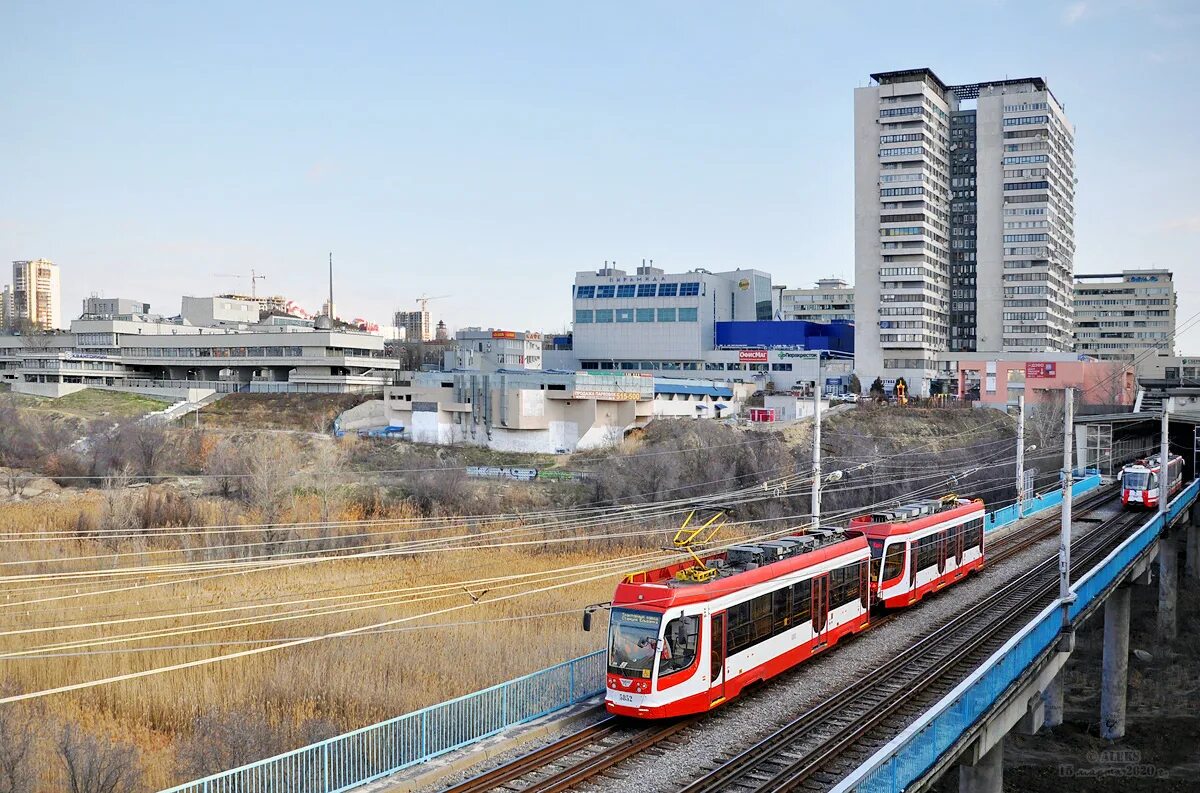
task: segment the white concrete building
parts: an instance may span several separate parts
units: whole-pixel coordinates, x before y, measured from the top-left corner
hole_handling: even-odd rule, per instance
[[[855,90],[855,256],[856,370],[865,390],[877,375],[889,383],[903,376],[913,394],[928,395],[937,379],[937,354],[949,350],[1013,351],[1071,350],[1071,279],[1074,249],[1074,189],[1073,130],[1044,80],[1037,78],[948,86],[928,68],[872,74],[873,85]]]
[[[11,328],[15,322],[14,296],[10,285],[5,285],[0,292],[0,331]]]
[[[826,323],[833,322],[851,322],[855,321],[854,310],[854,289],[843,280],[838,278],[819,279],[814,288],[782,289],[780,297],[781,306],[780,310],[781,320],[800,320]]]
[[[753,388],[709,381],[660,379],[636,374],[521,372],[405,372],[395,386],[386,389],[382,414],[370,403],[346,412],[339,420],[339,428],[345,432],[382,426],[403,428],[403,437],[419,443],[480,445],[499,450],[535,453],[564,453],[607,446],[621,441],[629,431],[645,426],[653,419],[677,418],[693,420],[734,415]]]
[[[577,272],[572,292],[575,355],[587,369],[587,362],[614,362],[613,368],[651,372],[662,371],[662,362],[681,366],[680,371],[703,369],[704,353],[713,349],[716,322],[770,320],[773,315],[771,275],[754,269],[715,273],[700,269],[671,275],[661,268],[641,266],[633,273],[607,266],[599,270]]]
[[[152,321],[83,318],[72,322],[70,331],[43,335],[0,335],[0,381],[9,384],[14,391],[55,397],[88,387],[124,389],[167,395],[198,392],[326,392],[381,391],[399,369],[399,361],[385,355],[383,337],[365,333],[276,327],[247,331],[205,328]]]
[[[260,306],[256,300],[245,300],[232,297],[201,297],[183,296],[180,315],[185,323],[193,326],[210,328],[225,327],[235,327],[256,324],[260,316]]]
[[[63,327],[61,300],[60,273],[58,266],[46,259],[13,261],[12,304],[12,320],[8,325],[15,327],[26,324],[48,330]]]
[[[1138,361],[1138,374],[1147,373],[1157,368],[1155,359],[1174,357],[1177,298],[1171,271],[1166,269],[1133,269],[1111,274],[1074,274],[1074,334],[1076,351],[1101,360]]]
[[[140,316],[144,317],[150,315],[150,304],[137,300],[122,298],[107,298],[94,295],[83,300],[81,317],[104,318],[112,318]]]
[[[457,370],[478,371],[517,370],[541,370],[543,366],[542,334],[533,332],[495,329],[467,328],[456,332],[453,346],[445,353],[444,368],[449,371]]]

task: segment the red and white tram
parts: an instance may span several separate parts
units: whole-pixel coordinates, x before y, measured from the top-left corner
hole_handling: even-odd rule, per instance
[[[923,594],[950,583],[983,564],[982,502],[953,498],[894,509],[886,521],[866,516],[848,530],[816,529],[752,546],[737,546],[701,559],[704,569],[691,560],[628,576],[617,587],[611,606],[605,706],[611,713],[642,718],[663,718],[707,711],[734,697],[751,684],[763,681],[835,645],[840,639],[868,627],[881,567],[887,567],[891,548],[900,548],[900,576],[881,590],[899,604],[913,603]],[[930,536],[941,550],[929,557]],[[875,540],[881,540],[881,554],[873,555]],[[972,543],[976,524],[979,538]]]
[[[1159,502],[1161,469],[1161,455],[1155,455],[1124,467],[1121,472],[1122,502],[1125,507],[1157,507]],[[1169,493],[1172,497],[1182,488],[1184,461],[1180,455],[1171,454],[1168,459]]]
[[[984,565],[984,507],[982,501],[949,498],[941,501],[924,501],[852,519],[849,528],[866,533],[872,554],[871,585],[873,602],[892,608],[914,604],[928,593],[945,587]]]

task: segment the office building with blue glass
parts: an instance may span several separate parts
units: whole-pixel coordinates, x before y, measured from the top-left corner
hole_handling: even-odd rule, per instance
[[[777,321],[779,290],[773,290],[771,274],[748,268],[716,273],[701,269],[676,274],[645,264],[631,273],[607,265],[599,270],[578,272],[572,289],[573,325],[573,356],[582,370],[623,371],[670,377],[700,377],[768,384],[780,389],[789,389],[799,382],[808,383],[817,377],[815,350],[833,350],[852,355],[852,325],[834,329],[819,323]]]

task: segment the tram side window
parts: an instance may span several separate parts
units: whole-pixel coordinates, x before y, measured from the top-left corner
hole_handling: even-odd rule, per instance
[[[831,571],[830,578],[830,608],[836,608],[849,603],[859,598],[859,575],[860,567],[858,563],[854,563]]]
[[[884,559],[883,580],[889,581],[901,575],[904,569],[905,549],[905,543],[896,543],[889,546]]]
[[[791,593],[791,588],[786,586],[776,590],[772,593],[773,601],[773,616],[774,620],[773,633],[779,633],[788,629],[791,624],[791,605],[790,601]]]
[[[865,609],[869,606],[868,563],[865,561],[860,563],[859,570],[859,598],[861,606]]]
[[[750,601],[752,628],[752,640],[756,642],[771,636],[774,628],[772,609],[772,594],[764,594]]]
[[[793,626],[805,623],[811,620],[811,580],[805,580],[792,585],[793,621]]]
[[[689,668],[695,659],[697,651],[700,620],[699,615],[688,615],[671,620],[667,625],[664,634],[666,645],[663,650],[669,657],[662,660],[660,664],[660,676]]]
[[[983,533],[982,529],[983,519],[975,519],[964,525],[964,548],[967,549],[980,547],[982,543],[982,537]]]
[[[936,565],[937,558],[936,553],[936,537],[931,535],[926,537],[921,538],[917,541],[915,557],[916,557],[915,567],[918,569],[924,569],[931,566]]]
[[[744,602],[728,608],[728,653],[732,654],[748,647],[753,643],[751,638],[750,603]]]

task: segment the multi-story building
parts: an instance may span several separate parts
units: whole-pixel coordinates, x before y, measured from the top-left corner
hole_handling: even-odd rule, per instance
[[[1072,349],[1071,277],[1074,251],[1074,189],[1073,128],[1042,78],[1014,79],[955,86],[947,85],[928,68],[872,74],[873,84],[855,91],[855,162],[856,368],[865,389],[878,375],[887,386],[903,376],[913,394],[927,394],[936,388],[938,354],[945,351],[1063,352]]]
[[[369,403],[347,411],[339,418],[338,429],[344,431],[384,427],[394,428],[418,443],[479,445],[506,451],[563,453],[614,445],[631,433],[658,418],[720,418],[738,413],[742,402],[754,389],[750,386],[700,380],[678,380],[631,373],[531,372],[406,372],[384,393],[383,410]]]
[[[835,322],[854,322],[854,289],[841,279],[835,278],[819,279],[814,288],[781,290],[780,305],[780,314],[782,319],[828,323]]]
[[[692,369],[702,369],[705,351],[712,349],[717,322],[767,320],[773,317],[771,275],[754,269],[715,273],[700,269],[672,275],[660,268],[641,265],[633,274],[607,265],[599,270],[578,272],[573,286],[574,350],[580,361],[615,361],[619,369],[656,370],[658,362],[689,362]]]
[[[141,301],[123,298],[106,298],[93,295],[83,300],[82,317],[103,318],[112,318],[134,316],[145,316],[150,314],[150,304]]]
[[[1137,362],[1139,373],[1147,372],[1155,366],[1155,359],[1173,357],[1177,299],[1171,271],[1164,269],[1134,269],[1110,274],[1076,274],[1074,278],[1074,334],[1076,351],[1098,359]]]
[[[14,324],[15,319],[14,296],[10,285],[5,285],[0,293],[0,330],[10,329]]]
[[[61,310],[60,277],[58,266],[46,259],[14,261],[12,290],[13,310],[13,320],[9,326],[17,327],[26,325],[47,330],[63,327],[63,320]]]
[[[260,307],[256,300],[248,299],[244,300],[232,297],[200,297],[184,296],[182,300],[181,315],[185,323],[200,327],[239,327],[258,323],[260,316]]]
[[[394,319],[394,325],[405,329],[405,337],[407,341],[412,342],[431,341],[434,337],[429,312],[423,309],[414,311],[396,311]]]
[[[72,322],[70,331],[51,334],[0,336],[0,382],[7,383],[16,391],[56,397],[86,387],[134,389],[149,393],[178,395],[202,390],[226,392],[341,392],[382,390],[400,367],[399,361],[386,355],[383,337],[366,333],[281,327],[257,327],[246,330],[201,327],[153,320],[84,317]]]
[[[456,332],[453,346],[445,353],[445,369],[450,370],[483,371],[514,370],[542,370],[542,338],[540,333],[494,329],[467,328]]]
[[[772,320],[778,311],[770,274],[753,269],[714,273],[699,269],[672,275],[659,268],[642,265],[632,274],[607,265],[599,270],[577,272],[573,293],[574,327],[571,340],[572,349],[544,351],[545,367],[557,369],[579,368],[588,371],[636,371],[661,377],[707,377],[785,390],[808,385],[825,375],[833,376],[838,365],[820,365],[818,352],[835,351],[846,359],[854,352],[850,325]]]

